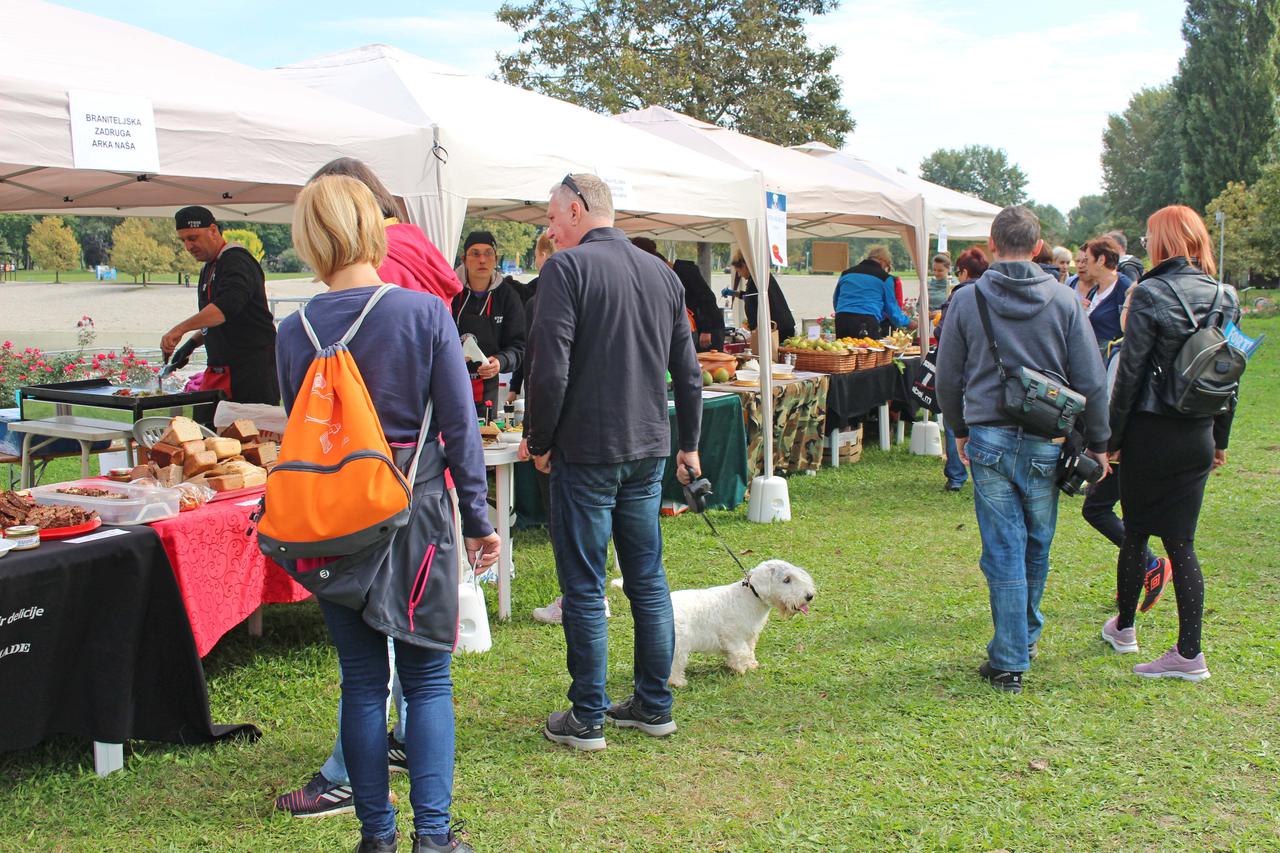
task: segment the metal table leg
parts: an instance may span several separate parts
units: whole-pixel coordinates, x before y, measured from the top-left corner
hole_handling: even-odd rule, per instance
[[[881,404],[878,411],[879,417],[878,423],[879,427],[879,438],[880,448],[883,452],[890,450],[890,407],[888,402]]]
[[[505,621],[511,617],[511,576],[513,567],[512,548],[510,537],[510,520],[512,489],[513,463],[495,465],[495,498],[497,521],[497,531],[501,540],[501,551],[498,563],[498,619]]]

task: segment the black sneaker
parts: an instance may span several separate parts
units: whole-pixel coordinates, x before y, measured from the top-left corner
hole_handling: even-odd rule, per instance
[[[606,748],[606,744],[602,724],[588,725],[578,720],[571,709],[550,714],[544,729],[544,735],[548,740],[583,751],[598,751]]]
[[[1022,673],[1002,670],[996,668],[988,661],[983,663],[979,669],[978,674],[994,688],[1004,692],[1018,694],[1022,692]]]
[[[670,713],[650,714],[643,709],[636,697],[632,695],[623,702],[612,705],[606,712],[606,719],[620,728],[635,728],[651,736],[658,737],[666,736],[675,732],[677,728]]]
[[[443,845],[437,844],[428,837],[421,837],[416,832],[412,834],[413,842],[412,853],[475,853],[475,848],[457,837],[465,825],[466,821],[458,821],[449,828],[446,841]]]
[[[360,843],[355,850],[355,853],[397,853],[398,847],[398,834],[387,840],[380,840],[375,838],[363,837]]]
[[[389,731],[387,735],[387,748],[389,771],[409,774],[405,744],[395,738],[393,731]]]
[[[318,772],[303,788],[282,795],[275,800],[275,807],[281,811],[285,811],[298,818],[322,817],[354,811],[354,800],[350,785],[339,785],[331,782]]]
[[[952,482],[950,481],[945,484],[945,490],[948,492],[960,492],[963,488],[963,483]]]

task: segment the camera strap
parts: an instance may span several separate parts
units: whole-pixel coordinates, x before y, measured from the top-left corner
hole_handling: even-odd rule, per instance
[[[974,291],[980,320],[989,343],[989,348],[1002,383],[1007,381],[1008,375],[1000,357],[997,341],[993,333],[988,304],[980,289],[975,284]]]

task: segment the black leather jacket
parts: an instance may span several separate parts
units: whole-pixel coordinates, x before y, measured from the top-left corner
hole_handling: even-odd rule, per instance
[[[1143,412],[1178,418],[1197,417],[1181,414],[1161,401],[1157,368],[1168,370],[1193,330],[1184,310],[1168,285],[1175,287],[1193,310],[1197,324],[1203,321],[1215,297],[1217,283],[1184,257],[1174,257],[1147,272],[1133,289],[1116,376],[1110,399],[1111,451],[1122,448],[1126,426],[1132,413]],[[1226,285],[1222,304],[1224,324],[1239,320],[1239,301],[1234,288]],[[1233,411],[1214,418],[1215,447],[1226,449]]]

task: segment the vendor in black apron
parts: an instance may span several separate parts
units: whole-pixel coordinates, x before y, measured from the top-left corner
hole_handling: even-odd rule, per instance
[[[233,402],[278,405],[280,398],[275,360],[276,329],[266,300],[264,272],[257,261],[243,246],[225,241],[213,215],[206,207],[190,206],[178,211],[175,217],[177,232],[186,250],[203,265],[199,277],[198,300],[199,312],[171,329],[162,339],[161,347],[166,360],[170,358],[187,332],[196,332],[182,349],[205,345],[208,367],[202,379],[202,390],[221,390]]]
[[[522,299],[508,279],[499,272],[495,238],[487,230],[469,233],[464,243],[463,262],[455,271],[464,288],[452,301],[452,313],[460,335],[473,335],[486,361],[468,361],[477,413],[482,417],[492,416],[490,409],[500,411],[501,402],[498,398],[499,374],[512,372],[523,363],[526,341],[526,323]]]

